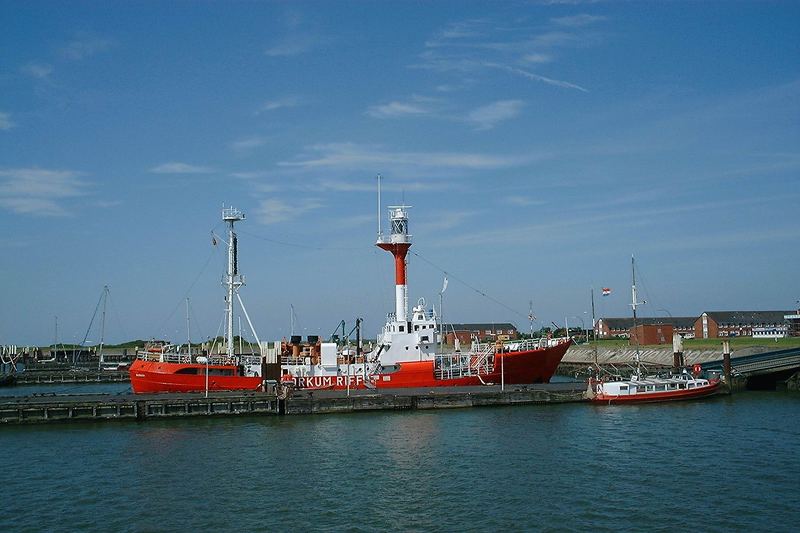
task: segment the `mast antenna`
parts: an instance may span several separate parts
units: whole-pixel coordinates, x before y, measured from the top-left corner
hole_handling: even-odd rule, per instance
[[[381,181],[382,177],[379,173],[377,176],[377,216],[378,228],[377,232],[379,237],[382,235],[381,220]]]
[[[244,213],[239,210],[232,207],[227,208],[223,207],[222,213],[223,221],[227,223],[228,227],[228,261],[227,270],[224,283],[227,287],[226,306],[226,334],[227,356],[233,357],[235,349],[234,345],[233,316],[233,301],[234,295],[238,296],[238,290],[244,283],[244,278],[238,273],[238,247],[237,236],[234,229],[235,222],[245,219]]]
[[[529,301],[529,314],[528,316],[530,328],[530,337],[532,340],[533,336],[533,322],[535,318],[532,305],[533,303],[532,299],[530,300]]]
[[[637,321],[637,316],[636,312],[637,306],[646,304],[646,301],[638,302],[637,299],[636,283],[635,268],[635,262],[633,254],[631,257],[632,281],[632,301],[631,305],[633,312],[633,329],[631,335],[635,336],[635,357],[637,368],[637,373],[641,376],[641,366],[639,346],[639,339],[636,335]]]

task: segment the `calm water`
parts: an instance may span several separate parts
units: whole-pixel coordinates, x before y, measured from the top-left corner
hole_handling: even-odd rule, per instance
[[[23,396],[65,394],[71,395],[92,394],[119,394],[132,392],[131,387],[129,382],[119,382],[115,383],[88,383],[28,385],[19,385],[8,387],[0,388],[0,398],[12,396]]]
[[[800,394],[751,392],[702,402],[643,406],[562,405],[271,418],[243,418],[16,427],[0,427],[0,442],[6,459],[0,475],[3,498],[0,531],[268,531],[320,529],[357,531],[572,530],[658,530],[695,529],[703,531],[757,530],[795,531],[800,517]]]

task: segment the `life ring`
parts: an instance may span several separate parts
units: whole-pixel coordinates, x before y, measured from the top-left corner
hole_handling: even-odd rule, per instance
[[[692,368],[693,374],[698,375],[702,372],[702,367],[699,363],[695,363]]]

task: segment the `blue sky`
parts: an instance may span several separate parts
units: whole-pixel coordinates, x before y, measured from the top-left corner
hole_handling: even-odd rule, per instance
[[[239,225],[241,268],[248,282],[241,292],[262,339],[288,335],[290,304],[295,306],[300,332],[327,336],[340,320],[362,316],[372,337],[394,305],[391,256],[374,247],[376,227],[375,174],[384,175],[384,204],[409,203],[414,242],[409,267],[410,301],[437,302],[444,270],[450,273],[444,313],[452,321],[512,321],[525,330],[530,299],[538,323],[590,320],[589,287],[613,287],[613,295],[598,299],[598,316],[628,316],[630,255],[636,254],[647,316],[696,315],[705,310],[790,309],[800,297],[797,274],[800,261],[800,4],[793,2],[584,2],[580,1],[454,2],[247,2],[32,3],[7,1],[0,4],[0,260],[0,343],[41,344],[52,342],[56,315],[62,342],[81,341],[104,284],[111,290],[106,340],[185,336],[184,299],[190,297],[194,339],[215,335],[222,316],[224,249],[211,246],[210,231],[221,233],[221,204],[242,208],[248,219]]]

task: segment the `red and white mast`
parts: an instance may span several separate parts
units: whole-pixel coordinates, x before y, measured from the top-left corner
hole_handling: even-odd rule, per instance
[[[395,318],[397,322],[408,322],[408,299],[406,273],[406,257],[411,244],[411,236],[408,232],[408,209],[413,206],[400,205],[402,206],[389,206],[390,235],[384,236],[380,228],[380,217],[379,222],[378,237],[376,245],[380,248],[389,252],[394,256],[395,264],[395,293],[396,297],[395,308]],[[380,205],[380,176],[378,176],[378,201]]]
[[[412,206],[388,206],[391,231],[389,236],[380,235],[376,244],[380,248],[393,254],[395,262],[395,289],[396,298],[395,307],[396,321],[401,322],[408,322],[408,301],[406,271],[406,261],[407,253],[411,245],[411,237],[408,233],[408,209]]]

